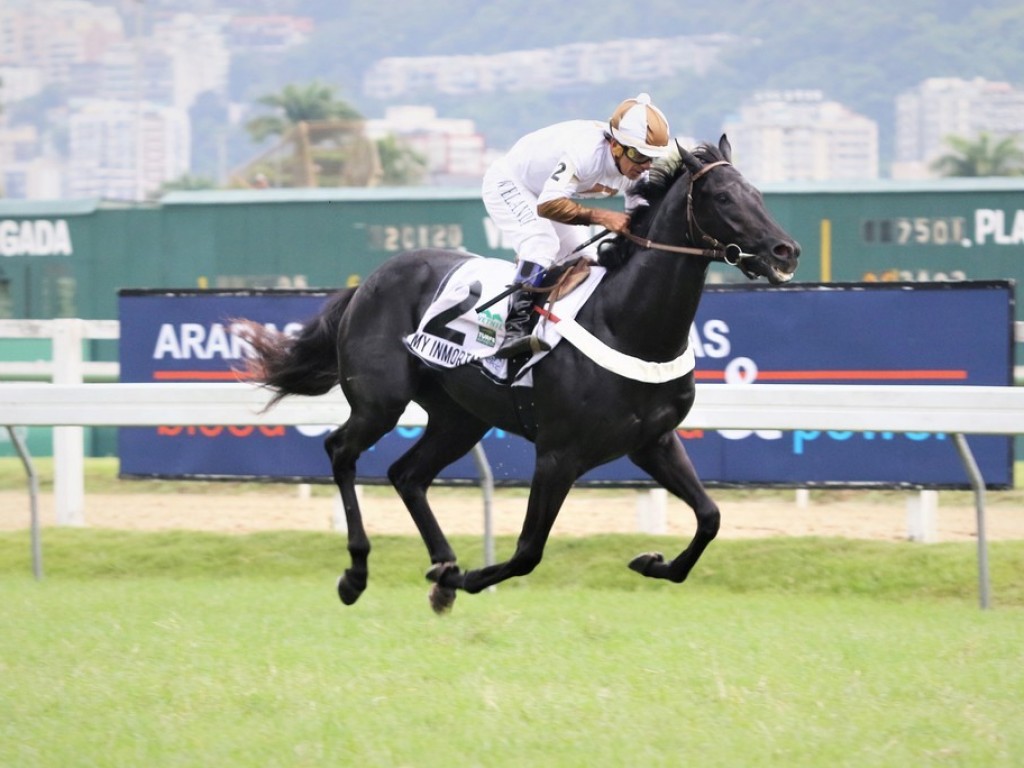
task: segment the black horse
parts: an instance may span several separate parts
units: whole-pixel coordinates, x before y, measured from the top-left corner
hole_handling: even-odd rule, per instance
[[[367,587],[369,545],[355,491],[357,458],[395,427],[410,401],[421,405],[430,419],[420,439],[390,467],[387,475],[408,509],[430,553],[431,606],[439,613],[450,608],[459,589],[474,593],[509,578],[528,574],[539,564],[553,523],[574,482],[588,470],[624,455],[693,509],[696,517],[696,534],[683,552],[667,562],[660,553],[639,554],[629,565],[644,576],[682,583],[719,529],[720,511],[707,494],[675,431],[695,401],[693,372],[663,383],[644,383],[604,370],[564,340],[533,371],[532,419],[523,419],[522,388],[498,385],[472,364],[444,371],[426,365],[408,352],[401,340],[413,333],[443,278],[470,255],[456,251],[420,250],[395,256],[373,272],[359,287],[342,290],[293,339],[248,322],[244,332],[254,349],[247,365],[254,380],[275,391],[271,404],[289,395],[321,395],[338,383],[352,410],[347,422],[328,436],[325,445],[347,518],[351,565],[337,583],[342,602],[352,605]],[[765,277],[772,285],[787,282],[796,270],[800,247],[771,217],[759,192],[730,164],[731,148],[724,135],[716,147],[706,143],[691,153],[679,147],[681,160],[654,168],[639,192],[650,204],[634,213],[630,234],[606,242],[605,256],[615,263],[575,319],[611,348],[646,361],[669,362],[684,353],[711,260],[732,262],[750,278]],[[524,523],[514,554],[506,562],[463,572],[427,500],[428,487],[443,469],[468,452],[492,426],[527,437],[535,443],[536,461]]]

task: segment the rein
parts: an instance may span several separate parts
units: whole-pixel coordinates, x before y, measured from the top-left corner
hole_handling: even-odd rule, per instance
[[[691,242],[695,240],[694,229],[700,234],[700,238],[710,244],[710,248],[679,246],[655,242],[628,232],[620,234],[641,247],[677,253],[702,256],[709,259],[723,262],[731,266],[737,266],[743,259],[752,258],[754,254],[744,253],[738,245],[732,244],[726,245],[704,232],[697,223],[693,214],[693,184],[716,167],[732,165],[728,161],[720,160],[703,166],[698,172],[690,176],[687,194],[687,216]]]
[[[733,244],[723,245],[712,238],[704,237],[713,243],[713,247],[705,248],[678,246],[660,243],[625,232],[621,235],[644,248],[653,249],[676,253],[701,256],[735,266],[743,259],[752,258],[754,254],[744,253],[739,246]]]

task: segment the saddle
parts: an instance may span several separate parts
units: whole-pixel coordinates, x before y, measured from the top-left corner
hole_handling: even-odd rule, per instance
[[[507,290],[514,266],[510,261],[475,256],[457,265],[441,284],[433,301],[418,322],[417,330],[402,339],[409,352],[431,367],[449,369],[468,364],[477,364],[495,381],[522,386],[532,386],[532,367],[563,339],[556,322],[544,318],[533,328],[533,334],[543,341],[543,350],[535,354],[511,377],[508,360],[499,358],[494,354],[502,346],[507,309],[501,307],[478,309],[484,297],[495,296]],[[574,318],[600,282],[606,270],[581,257],[551,269],[540,287],[541,304],[555,305],[548,311],[556,312],[562,320]]]
[[[548,270],[539,286],[526,288],[527,291],[546,295],[544,302],[549,306],[568,295],[587,279],[590,273],[591,261],[585,257],[579,257],[555,266]]]

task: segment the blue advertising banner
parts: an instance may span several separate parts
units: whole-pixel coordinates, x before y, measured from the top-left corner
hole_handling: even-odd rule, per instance
[[[708,286],[691,333],[699,382],[770,385],[774,382],[819,383],[1012,385],[1014,285],[1006,281],[947,283],[801,284],[789,286]],[[693,430],[678,431],[704,482],[715,485],[970,487],[951,437],[940,433]],[[235,380],[232,368],[242,360],[245,345],[230,333],[231,318],[245,317],[292,333],[317,312],[329,293],[315,291],[122,291],[119,297],[121,376],[128,382]],[[302,427],[186,427],[126,428],[119,431],[122,476],[199,477],[252,477],[313,480],[329,480],[329,466],[321,442],[334,425]],[[498,484],[527,484],[533,469],[533,447],[521,438],[492,429],[482,441]],[[989,488],[1012,487],[1013,439],[1006,437],[974,436],[970,444]],[[360,482],[382,482],[388,466],[420,435],[420,428],[397,428],[359,461]],[[624,458],[591,471],[582,482],[641,485],[650,479]],[[443,480],[473,482],[479,477],[470,456],[444,471]]]

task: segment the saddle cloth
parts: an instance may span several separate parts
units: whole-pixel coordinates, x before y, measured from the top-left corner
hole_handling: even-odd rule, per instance
[[[482,311],[476,309],[505,290],[514,281],[514,265],[506,260],[481,257],[474,257],[453,269],[441,283],[433,300],[420,321],[417,331],[402,339],[410,352],[428,364],[440,368],[453,368],[477,361],[495,380],[504,381],[508,378],[508,361],[493,357],[505,339],[505,321],[509,311],[511,296]],[[605,268],[591,265],[589,276],[574,290],[554,303],[553,308],[559,317],[573,319],[605,274]],[[563,338],[555,329],[555,324],[542,317],[532,332],[552,349]],[[551,350],[545,350],[534,355],[517,374],[516,385],[532,385],[530,369]]]

